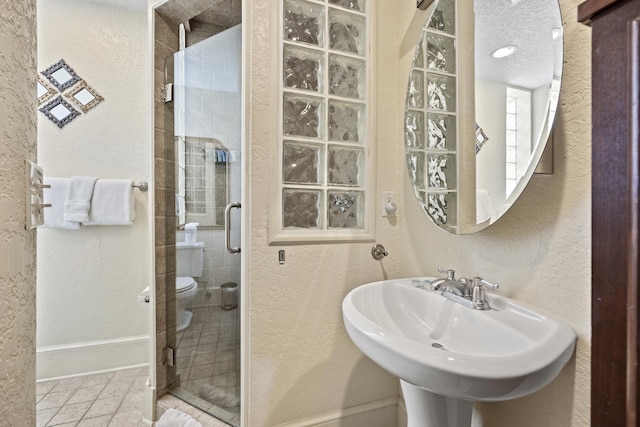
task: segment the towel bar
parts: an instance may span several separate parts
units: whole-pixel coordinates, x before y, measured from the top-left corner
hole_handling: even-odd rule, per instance
[[[138,188],[140,191],[144,192],[148,191],[148,183],[143,181],[144,182],[136,183],[138,184],[134,183],[133,186],[134,188]]]

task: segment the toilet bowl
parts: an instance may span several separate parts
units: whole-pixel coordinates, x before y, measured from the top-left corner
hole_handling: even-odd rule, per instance
[[[188,305],[189,306],[197,292],[197,282],[191,277],[176,277],[176,315],[177,331],[179,332],[185,329],[189,326],[193,316],[192,312],[187,310]]]
[[[181,331],[189,327],[193,316],[192,312],[187,310],[197,293],[198,285],[195,279],[202,276],[203,272],[204,248],[205,246],[203,242],[176,242],[176,323],[177,331]]]

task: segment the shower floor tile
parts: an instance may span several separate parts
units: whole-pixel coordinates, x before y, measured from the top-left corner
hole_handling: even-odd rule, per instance
[[[143,412],[144,385],[149,375],[148,367],[122,370],[115,372],[84,376],[67,379],[39,382],[36,387],[37,399],[37,427],[67,426],[82,427],[134,427],[143,426],[142,420]]]
[[[177,336],[176,367],[180,378],[176,385],[170,388],[170,393],[231,425],[239,425],[240,356],[239,309],[226,311],[217,306],[190,308],[193,314],[192,324]]]

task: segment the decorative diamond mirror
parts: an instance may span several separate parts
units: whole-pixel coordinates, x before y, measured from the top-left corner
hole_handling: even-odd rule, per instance
[[[39,76],[38,75],[36,84],[37,86],[37,105],[39,106],[46,102],[58,93],[56,90],[48,81]]]
[[[67,124],[80,115],[80,114],[73,106],[63,99],[61,95],[56,97],[56,98],[39,109],[46,116],[60,128],[62,128]]]
[[[62,92],[69,88],[81,80],[81,79],[69,65],[62,59],[51,66],[41,73],[43,75],[61,92]]]
[[[87,113],[91,109],[105,99],[100,95],[83,80],[70,91],[64,94],[76,107],[82,110],[83,113]]]

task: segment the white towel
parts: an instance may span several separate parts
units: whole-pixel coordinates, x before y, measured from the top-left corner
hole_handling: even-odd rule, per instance
[[[75,176],[70,178],[66,198],[64,205],[64,220],[66,221],[83,222],[89,220],[89,211],[95,184],[97,179],[96,177],[89,177]]]
[[[94,188],[88,220],[82,222],[85,225],[131,225],[135,217],[133,191],[133,180],[105,179],[98,179]]]
[[[202,424],[192,417],[185,413],[181,411],[174,409],[167,409],[157,422],[157,427],[202,427]]]
[[[56,229],[77,230],[81,227],[79,222],[64,221],[64,207],[67,195],[69,178],[44,177],[43,184],[52,186],[49,188],[45,188],[43,192],[43,203],[47,204],[51,204],[51,207],[44,208],[44,225],[49,228]]]
[[[186,203],[185,196],[181,194],[175,193],[176,212],[176,216],[178,219],[178,224],[181,225],[186,223]]]

